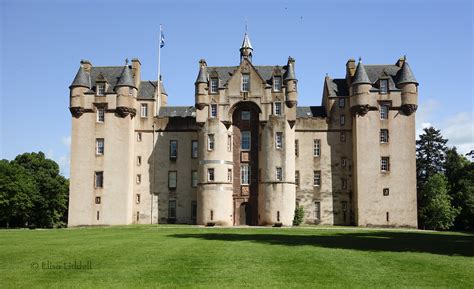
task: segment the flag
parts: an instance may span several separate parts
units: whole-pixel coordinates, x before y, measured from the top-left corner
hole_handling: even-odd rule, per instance
[[[162,30],[160,29],[161,36],[160,37],[160,48],[163,48],[165,44],[164,34]]]

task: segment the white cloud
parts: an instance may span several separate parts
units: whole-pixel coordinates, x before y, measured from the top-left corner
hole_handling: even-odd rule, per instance
[[[440,128],[443,136],[449,140],[448,145],[457,147],[459,152],[464,154],[469,152],[474,149],[474,121],[472,113],[464,112],[460,112],[453,116],[448,118],[444,119]]]
[[[71,143],[71,136],[65,136],[67,137],[63,137],[62,136],[61,141],[65,146],[70,147]]]

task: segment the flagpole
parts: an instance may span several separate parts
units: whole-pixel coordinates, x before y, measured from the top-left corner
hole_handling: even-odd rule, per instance
[[[160,91],[161,85],[160,69],[161,63],[161,52],[162,32],[162,26],[160,23],[160,29],[158,45],[158,72],[157,85],[156,108],[156,115],[158,115],[159,111],[158,111],[160,107],[160,103],[159,103],[161,96]]]

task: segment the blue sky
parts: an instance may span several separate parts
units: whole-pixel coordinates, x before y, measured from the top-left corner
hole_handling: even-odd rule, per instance
[[[365,64],[392,64],[405,53],[419,83],[419,109],[417,113],[417,131],[430,124],[442,130],[443,135],[463,152],[474,149],[473,101],[473,5],[470,1],[232,1],[27,1],[0,0],[0,56],[1,127],[0,158],[12,159],[19,153],[41,150],[60,164],[62,173],[69,175],[69,152],[71,117],[68,108],[69,86],[78,68],[80,59],[87,59],[97,66],[123,65],[125,58],[137,57],[142,61],[142,79],[156,79],[159,23],[163,24],[167,43],[162,50],[161,70],[169,98],[168,105],[194,105],[194,83],[198,70],[198,60],[204,57],[210,66],[238,65],[239,49],[243,36],[246,17],[250,37],[254,50],[253,62],[257,65],[284,65],[289,55],[296,59],[296,73],[299,80],[299,105],[320,105],[323,81],[326,72],[332,77],[344,77],[346,59],[361,56]]]

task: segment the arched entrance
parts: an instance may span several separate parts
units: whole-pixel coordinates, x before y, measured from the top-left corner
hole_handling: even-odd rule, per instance
[[[251,213],[250,204],[247,202],[243,202],[245,203],[241,203],[239,213],[239,224],[242,225],[251,225]]]

